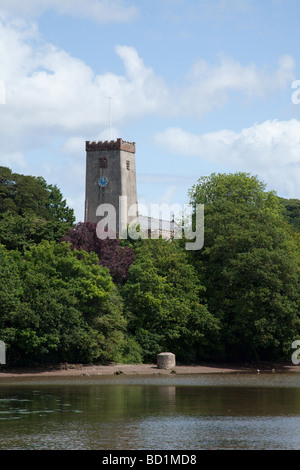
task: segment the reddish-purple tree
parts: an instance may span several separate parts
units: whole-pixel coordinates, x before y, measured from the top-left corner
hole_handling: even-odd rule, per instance
[[[135,259],[134,251],[129,247],[124,247],[120,245],[119,239],[108,239],[102,240],[97,237],[96,228],[97,223],[91,222],[79,222],[74,228],[70,229],[62,239],[62,241],[69,242],[71,243],[71,249],[84,250],[87,252],[95,252],[99,259],[99,264],[108,268],[114,281],[118,283],[123,283],[127,280],[129,268]]]

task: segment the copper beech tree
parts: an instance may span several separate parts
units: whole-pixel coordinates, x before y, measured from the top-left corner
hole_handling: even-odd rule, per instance
[[[96,232],[96,223],[92,222],[79,222],[76,226],[70,229],[63,238],[63,241],[71,243],[70,248],[73,250],[83,250],[89,253],[93,252],[97,254],[99,260],[99,264],[108,268],[114,282],[121,284],[127,280],[129,267],[131,266],[134,261],[135,257],[134,251],[128,246],[121,246],[119,239],[108,238],[103,240],[99,239]]]

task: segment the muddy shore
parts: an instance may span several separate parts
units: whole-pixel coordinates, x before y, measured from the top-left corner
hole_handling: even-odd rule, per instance
[[[68,377],[77,376],[116,375],[120,374],[133,375],[177,374],[179,375],[186,374],[201,374],[224,373],[236,373],[279,372],[300,372],[300,365],[286,364],[259,364],[254,366],[244,365],[220,365],[216,364],[212,365],[177,365],[171,369],[159,369],[156,364],[124,364],[112,363],[108,365],[93,365],[71,364],[61,364],[56,366],[41,368],[9,368],[2,364],[0,370],[0,378],[21,377]]]

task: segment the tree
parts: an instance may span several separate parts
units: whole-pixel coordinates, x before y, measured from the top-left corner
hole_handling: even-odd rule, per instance
[[[300,200],[298,199],[289,199],[279,198],[281,205],[282,203],[283,209],[283,213],[285,217],[292,226],[299,232],[300,232]]]
[[[0,167],[0,214],[8,212],[14,215],[19,215],[23,216],[27,214],[33,214],[38,217],[47,220],[55,220],[72,225],[75,220],[73,209],[68,208],[65,201],[56,185],[49,185],[42,177],[26,176],[12,172],[9,168],[4,167]]]
[[[73,226],[75,219],[73,210],[68,207],[60,191],[56,186],[48,185],[44,179],[40,177],[26,176],[14,173],[9,169],[5,167],[0,167],[0,242],[10,249],[16,249],[22,251],[32,244],[41,242],[43,239],[50,240],[59,241],[69,228]]]
[[[17,250],[22,252],[34,244],[38,244],[44,240],[59,242],[61,240],[69,226],[65,223],[55,220],[47,220],[32,214],[22,216],[20,215],[13,215],[7,212],[0,216],[0,242],[10,250]]]
[[[99,265],[96,255],[83,252],[71,251],[66,243],[44,242],[38,245],[33,245],[23,254],[0,247],[2,289],[0,297],[0,337],[7,345],[7,355],[11,364],[54,363],[63,361],[74,362],[88,362],[114,360],[120,357],[120,348],[124,347],[125,340],[126,322],[122,314],[122,301],[114,285],[107,269]]]
[[[221,320],[223,357],[233,359],[279,359],[290,353],[291,343],[300,332],[299,311],[299,239],[284,219],[278,197],[274,192],[267,192],[264,184],[255,177],[245,173],[228,174],[213,174],[209,177],[200,178],[190,192],[191,201],[195,208],[197,204],[205,204],[205,239],[204,248],[199,252],[192,253],[200,278],[207,289],[207,299],[209,311]]]
[[[124,283],[128,277],[128,272],[129,268],[133,262],[135,257],[133,250],[129,247],[120,245],[119,239],[107,239],[101,240],[97,237],[96,228],[97,223],[91,222],[80,222],[73,228],[69,229],[66,235],[61,240],[71,243],[71,249],[83,250],[89,253],[96,253],[100,264],[108,268],[114,281],[120,284]]]
[[[203,299],[203,287],[198,281],[195,269],[188,262],[186,254],[176,241],[171,242],[162,239],[154,240],[148,239],[135,244],[136,259],[129,271],[129,277],[121,291],[124,302],[124,307],[128,322],[128,330],[142,347],[144,360],[149,361],[156,359],[156,354],[164,350],[169,350],[175,353],[179,361],[186,361],[199,360],[208,357],[208,352],[213,346],[218,330],[218,320],[212,317],[205,306]]]

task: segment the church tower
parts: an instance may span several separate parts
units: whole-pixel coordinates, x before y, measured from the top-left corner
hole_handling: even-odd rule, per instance
[[[135,143],[123,141],[120,137],[115,141],[86,142],[86,179],[85,214],[85,221],[90,221],[98,223],[101,218],[96,215],[97,208],[102,204],[109,204],[113,205],[116,211],[116,228],[118,233],[120,229],[120,196],[126,196],[123,200],[127,201],[126,212],[133,205],[137,204],[136,176],[135,157]],[[126,214],[127,223],[131,222],[138,217],[136,205],[136,212],[129,216]],[[122,217],[124,217],[123,210]]]

